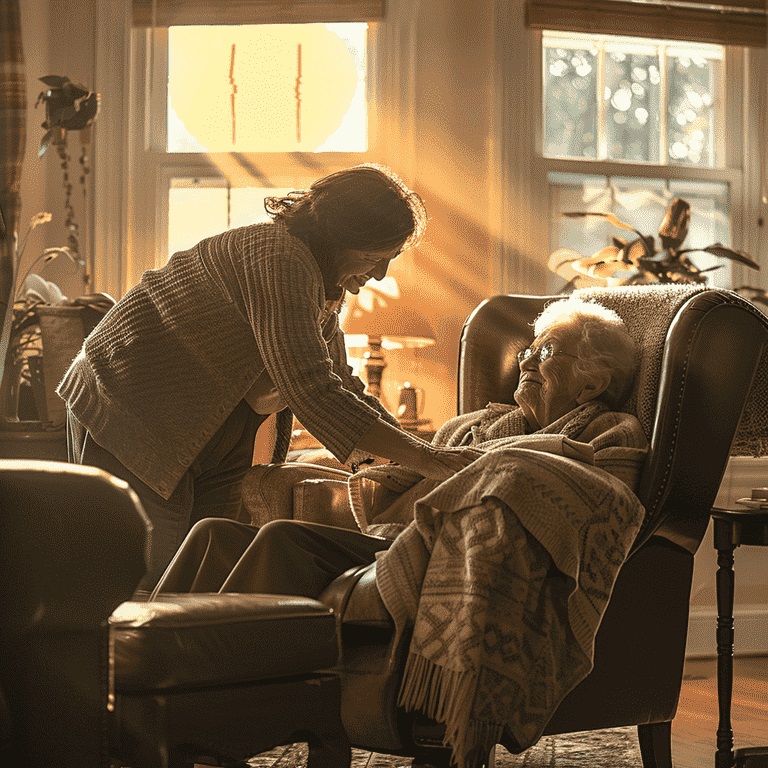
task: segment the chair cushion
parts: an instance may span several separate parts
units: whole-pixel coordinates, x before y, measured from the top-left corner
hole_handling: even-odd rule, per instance
[[[173,594],[169,593],[152,602],[125,602],[114,611],[109,620],[116,693],[123,693],[218,686],[300,675],[332,667],[338,660],[336,618],[332,610],[318,601],[300,597],[256,594],[214,593]]]

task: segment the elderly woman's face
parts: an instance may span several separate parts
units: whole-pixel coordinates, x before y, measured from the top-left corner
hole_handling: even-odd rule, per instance
[[[579,405],[596,397],[604,391],[608,383],[587,380],[585,375],[576,370],[576,356],[579,334],[577,330],[560,327],[555,327],[545,331],[533,340],[531,346],[532,354],[520,361],[520,379],[514,398],[522,410],[531,429],[536,430],[547,426]]]

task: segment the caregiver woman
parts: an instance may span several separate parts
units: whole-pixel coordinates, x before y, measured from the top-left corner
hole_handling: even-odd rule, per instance
[[[316,181],[308,190],[265,201],[271,221],[224,232],[172,256],[163,268],[147,271],[92,332],[58,388],[68,409],[68,445],[71,462],[98,466],[127,481],[139,495],[151,524],[147,573],[139,589],[151,590],[195,521],[208,517],[239,518],[241,481],[251,464],[256,431],[270,413],[279,412],[274,462],[286,459],[293,415],[343,463],[355,449],[410,466],[435,479],[449,477],[471,460],[459,451],[436,448],[404,432],[348,368],[337,312],[345,291],[355,294],[370,278],[383,279],[393,258],[420,239],[427,219],[422,200],[387,169],[366,164],[338,172]]]

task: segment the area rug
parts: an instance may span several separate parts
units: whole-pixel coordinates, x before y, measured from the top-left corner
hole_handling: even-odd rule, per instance
[[[497,747],[495,759],[496,768],[640,768],[642,764],[635,727],[628,727],[609,730],[545,737],[524,753],[517,755],[510,754],[502,747]],[[263,754],[248,762],[254,768],[306,768],[307,748],[303,743],[279,748]],[[407,758],[353,750],[351,768],[399,768],[410,766],[411,760]]]

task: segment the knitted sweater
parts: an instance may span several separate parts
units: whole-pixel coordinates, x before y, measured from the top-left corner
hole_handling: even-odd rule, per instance
[[[167,500],[196,456],[265,370],[291,411],[340,461],[345,462],[361,437],[378,417],[396,423],[376,399],[364,394],[363,385],[349,370],[341,330],[327,343],[322,336],[320,322],[326,301],[321,272],[309,249],[279,222],[246,226],[206,239],[191,249],[174,254],[163,268],[147,271],[91,333],[57,389],[74,414],[96,440],[150,487]],[[283,431],[290,423],[282,418]]]

